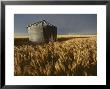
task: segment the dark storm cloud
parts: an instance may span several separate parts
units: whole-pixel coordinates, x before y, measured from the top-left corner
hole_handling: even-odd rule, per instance
[[[58,30],[57,29],[59,35],[60,34],[96,34],[97,32],[97,15],[95,14],[15,14],[14,17],[14,27],[15,33],[21,33],[26,34],[27,32],[26,26],[32,23],[37,22],[43,19],[47,20],[50,23],[57,26]]]

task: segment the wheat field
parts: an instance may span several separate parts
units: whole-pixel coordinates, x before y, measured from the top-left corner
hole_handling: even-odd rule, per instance
[[[48,44],[44,43],[40,44],[32,43],[28,41],[28,38],[15,38],[14,41],[14,75],[17,76],[97,76],[97,49],[96,36],[77,36],[73,37],[67,36],[58,36],[58,38],[56,42],[49,42]]]

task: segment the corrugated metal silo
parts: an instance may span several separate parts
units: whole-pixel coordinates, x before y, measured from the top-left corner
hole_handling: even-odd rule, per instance
[[[33,42],[42,42],[44,39],[43,34],[43,30],[42,21],[41,23],[37,23],[33,24],[30,26],[28,28],[29,40]]]
[[[29,41],[40,43],[43,42],[47,42],[48,43],[50,41],[56,41],[57,35],[57,27],[51,24],[44,20],[38,22],[37,23],[31,24],[27,26],[29,37]]]

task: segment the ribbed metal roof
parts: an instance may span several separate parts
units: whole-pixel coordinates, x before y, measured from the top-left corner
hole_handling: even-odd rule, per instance
[[[38,24],[42,23],[44,27],[46,25],[57,27],[49,23],[45,20],[42,20],[31,24],[27,26],[27,28],[32,26],[35,25],[37,26]],[[45,25],[44,26],[44,24],[45,24]]]

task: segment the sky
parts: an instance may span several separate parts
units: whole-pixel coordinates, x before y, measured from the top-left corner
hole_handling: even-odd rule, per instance
[[[93,35],[97,34],[97,15],[95,14],[15,14],[14,17],[14,33],[17,35],[25,35],[29,34],[27,32],[27,27],[26,29],[27,25],[28,25],[32,23],[34,23],[42,20],[43,19],[44,19],[50,23],[56,26],[57,26],[57,33],[59,34],[63,34],[68,35],[75,34],[79,35],[78,34],[90,35],[93,34]]]

